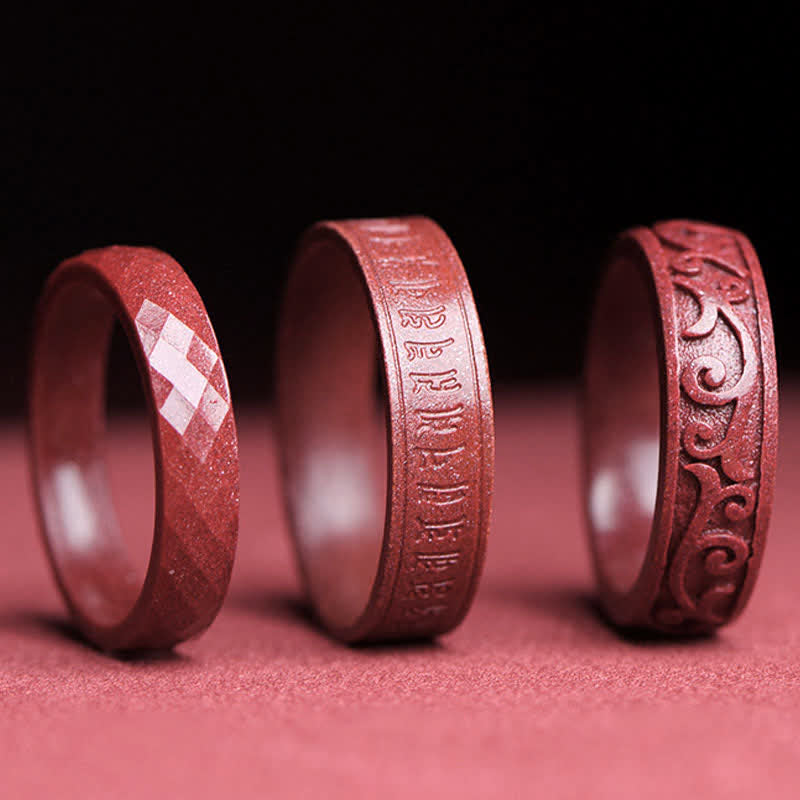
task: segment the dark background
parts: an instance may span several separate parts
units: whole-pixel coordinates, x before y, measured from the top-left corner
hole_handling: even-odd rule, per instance
[[[795,146],[792,117],[795,28],[777,15],[691,14],[648,6],[635,12],[495,2],[472,7],[302,6],[150,15],[118,8],[111,19],[73,8],[55,15],[37,9],[4,24],[0,109],[0,256],[4,293],[0,327],[3,350],[0,407],[5,414],[22,411],[29,321],[36,294],[49,271],[63,258],[87,248],[114,243],[154,245],[171,253],[187,270],[205,299],[221,343],[236,401],[259,402],[270,393],[274,320],[292,243],[305,226],[318,219],[424,213],[440,221],[459,249],[473,285],[496,383],[573,378],[579,370],[586,314],[602,255],[614,233],[631,225],[682,215],[729,225],[749,233],[762,259],[772,299],[782,369],[793,370],[800,362],[800,338],[794,333],[793,254]],[[115,363],[113,384],[126,383]]]

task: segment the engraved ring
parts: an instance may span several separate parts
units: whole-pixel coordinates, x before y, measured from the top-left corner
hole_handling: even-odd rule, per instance
[[[30,457],[41,527],[58,584],[79,629],[99,648],[116,651],[167,648],[208,628],[219,610],[229,583],[238,532],[239,467],[237,439],[228,385],[219,348],[202,300],[182,268],[166,254],[147,248],[113,247],[86,252],[59,265],[46,283],[36,314],[29,392]],[[126,333],[139,369],[150,418],[156,480],[154,538],[144,585],[134,572],[115,514],[104,457],[106,359],[115,318]]]
[[[451,631],[467,614],[480,576],[489,525],[494,463],[493,412],[486,355],[472,295],[460,259],[445,233],[428,218],[398,218],[319,223],[300,240],[290,275],[279,333],[278,356],[279,429],[287,509],[300,569],[311,604],[321,623],[336,637],[347,642],[428,637]]]
[[[772,504],[776,459],[778,412],[777,381],[771,316],[761,267],[748,238],[735,231],[703,223],[672,221],[627,231],[615,242],[596,300],[588,346],[583,401],[584,497],[596,574],[603,608],[615,624],[679,634],[707,633],[737,617],[750,597],[761,562]]]

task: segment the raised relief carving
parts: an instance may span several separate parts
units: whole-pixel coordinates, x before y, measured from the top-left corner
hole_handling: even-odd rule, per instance
[[[420,420],[420,424],[417,429],[417,438],[427,433],[444,434],[456,433],[463,421],[464,409],[463,405],[459,404],[451,408],[440,409],[420,410],[416,412]]]
[[[733,480],[745,480],[754,476],[753,466],[747,463],[749,443],[743,433],[752,403],[757,364],[753,339],[734,308],[750,298],[750,291],[740,268],[718,259],[687,251],[673,261],[674,285],[689,293],[701,308],[699,317],[681,332],[684,339],[698,339],[710,335],[722,316],[737,337],[741,351],[742,367],[740,376],[732,386],[722,389],[728,378],[728,367],[715,355],[698,356],[681,371],[681,384],[687,395],[699,405],[721,406],[734,402],[735,409],[725,435],[717,445],[708,445],[717,434],[703,421],[692,421],[684,431],[684,447],[691,457],[703,460],[719,456],[725,473]],[[726,272],[721,279],[718,270]]]
[[[411,361],[418,359],[435,359],[442,355],[444,349],[450,346],[454,343],[454,339],[450,337],[444,340],[429,342],[407,341],[403,343],[409,359]]]
[[[447,541],[456,542],[466,526],[466,518],[462,516],[456,520],[440,522],[438,521],[428,521],[418,517],[420,529],[417,533],[417,541],[438,542]]]
[[[465,501],[470,487],[468,483],[455,484],[449,485],[436,485],[419,483],[418,488],[421,499],[433,505],[444,506],[456,504]]]
[[[448,606],[441,604],[429,605],[420,607],[416,606],[406,607],[403,612],[405,617],[412,620],[423,620],[429,617],[434,617],[439,616],[446,611]]]
[[[424,468],[429,467],[435,471],[449,464],[451,459],[465,451],[465,445],[458,445],[460,446],[449,448],[417,447],[416,449],[420,457],[420,466]]]
[[[410,232],[410,228],[408,224],[404,222],[393,220],[370,219],[359,221],[358,224],[364,231],[370,234],[376,234],[389,237],[406,237]]]
[[[756,346],[738,308],[752,298],[748,272],[731,258],[697,249],[714,231],[703,226],[697,230],[658,231],[663,241],[684,250],[671,258],[674,287],[692,296],[700,312],[680,332],[685,341],[703,341],[723,323],[733,332],[740,351],[735,363],[724,363],[717,354],[695,356],[681,371],[680,382],[684,394],[699,407],[734,406],[728,422],[721,428],[694,417],[683,430],[682,447],[692,460],[681,468],[694,477],[698,489],[697,502],[688,525],[672,555],[667,578],[670,593],[677,607],[665,607],[656,612],[661,624],[678,625],[688,621],[714,625],[726,620],[725,605],[741,589],[751,545],[744,537],[726,528],[724,522],[738,523],[752,516],[757,502],[756,470],[753,458],[753,440],[759,433],[750,413],[758,392]]]
[[[418,301],[428,299],[439,286],[438,281],[432,278],[389,281],[390,291],[397,297],[412,301]],[[412,258],[408,256],[404,256],[401,261],[392,257],[387,257],[378,260],[383,264],[394,266],[404,266]],[[422,263],[434,266],[433,262],[426,261]]]
[[[435,554],[430,554],[416,553],[414,565],[412,569],[428,572],[432,572],[436,573],[443,572],[458,565],[460,554],[459,550],[454,552]]]
[[[428,390],[433,392],[452,391],[460,389],[461,385],[456,378],[457,372],[454,368],[443,372],[421,373],[413,372],[409,374],[414,384],[413,392],[416,394],[424,390]]]
[[[414,329],[426,328],[432,330],[437,329],[446,323],[446,310],[444,305],[438,305],[429,309],[398,308],[398,312],[401,322],[401,327],[410,327]]]
[[[668,581],[672,596],[678,605],[677,609],[666,608],[660,613],[660,620],[666,624],[679,624],[690,617],[709,624],[719,624],[725,621],[727,615],[717,612],[719,601],[736,594],[738,587],[737,574],[746,563],[750,553],[749,544],[741,537],[723,528],[716,527],[706,528],[714,509],[722,504],[725,518],[730,521],[741,521],[751,516],[755,508],[756,498],[754,489],[741,484],[722,485],[718,471],[707,464],[691,463],[683,468],[695,476],[699,484],[699,499],[688,528],[683,536],[671,562]],[[710,580],[710,586],[694,596],[687,586],[691,569],[695,561]]]
[[[443,598],[452,590],[455,585],[455,581],[451,579],[442,581],[414,583],[409,594],[411,597],[422,600],[427,600],[435,598]]]
[[[380,248],[392,249],[400,245],[410,242],[413,238],[413,234],[409,225],[403,222],[394,220],[368,220],[357,223],[367,237],[370,243]]]

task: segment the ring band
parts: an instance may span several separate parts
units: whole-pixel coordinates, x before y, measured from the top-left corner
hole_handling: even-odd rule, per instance
[[[239,490],[238,446],[229,389],[216,338],[200,296],[181,267],[166,254],[148,248],[112,247],[84,253],[61,264],[48,279],[38,306],[35,323],[29,401],[30,456],[41,527],[57,581],[78,626],[89,640],[105,650],[167,648],[204,630],[216,617],[229,583],[237,539]],[[154,541],[143,587],[137,580],[120,533],[109,488],[103,454],[106,358],[115,317],[127,334],[142,380],[151,423],[156,481]]]
[[[488,370],[480,326],[467,279],[456,251],[441,228],[425,217],[318,223],[305,234],[298,247],[285,298],[278,347],[279,425],[288,514],[304,583],[317,616],[333,635],[347,642],[436,636],[452,629],[463,619],[474,597],[483,561],[490,516],[494,457],[493,413]],[[379,415],[376,402],[376,361],[385,396],[385,422]]]
[[[616,241],[596,301],[587,353],[584,406],[585,499],[593,557],[602,603],[611,620],[622,626],[647,627],[678,634],[706,633],[730,621],[743,609],[753,589],[763,553],[773,497],[778,423],[777,381],[771,316],[760,264],[748,239],[737,231],[695,222],[672,221],[626,232]]]

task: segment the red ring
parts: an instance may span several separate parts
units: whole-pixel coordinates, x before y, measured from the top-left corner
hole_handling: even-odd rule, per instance
[[[435,223],[425,218],[324,222],[310,229],[300,242],[287,289],[278,348],[280,427],[287,505],[300,566],[313,606],[326,628],[344,641],[409,638],[438,635],[454,628],[467,613],[479,580],[489,522],[493,475],[494,433],[489,376],[479,323],[463,267],[449,239]],[[386,423],[382,422],[376,407],[376,355],[386,396]]]
[[[778,423],[777,382],[771,316],[760,264],[748,239],[736,231],[696,222],[672,221],[624,232],[615,245],[596,301],[587,356],[584,413],[585,497],[595,569],[603,605],[613,621],[624,626],[649,627],[680,634],[706,632],[730,621],[743,609],[751,593],[761,563],[773,497]]]
[[[237,539],[239,490],[237,437],[227,380],[216,339],[201,298],[180,266],[166,254],[148,248],[112,247],[85,253],[61,264],[48,280],[38,306],[33,346],[29,403],[30,453],[41,527],[55,575],[75,621],[90,641],[107,650],[167,648],[204,630],[215,618],[228,587]],[[156,510],[154,540],[144,586],[139,586],[120,535],[107,480],[103,454],[106,357],[115,316],[125,330],[141,373],[151,423],[156,479]]]

